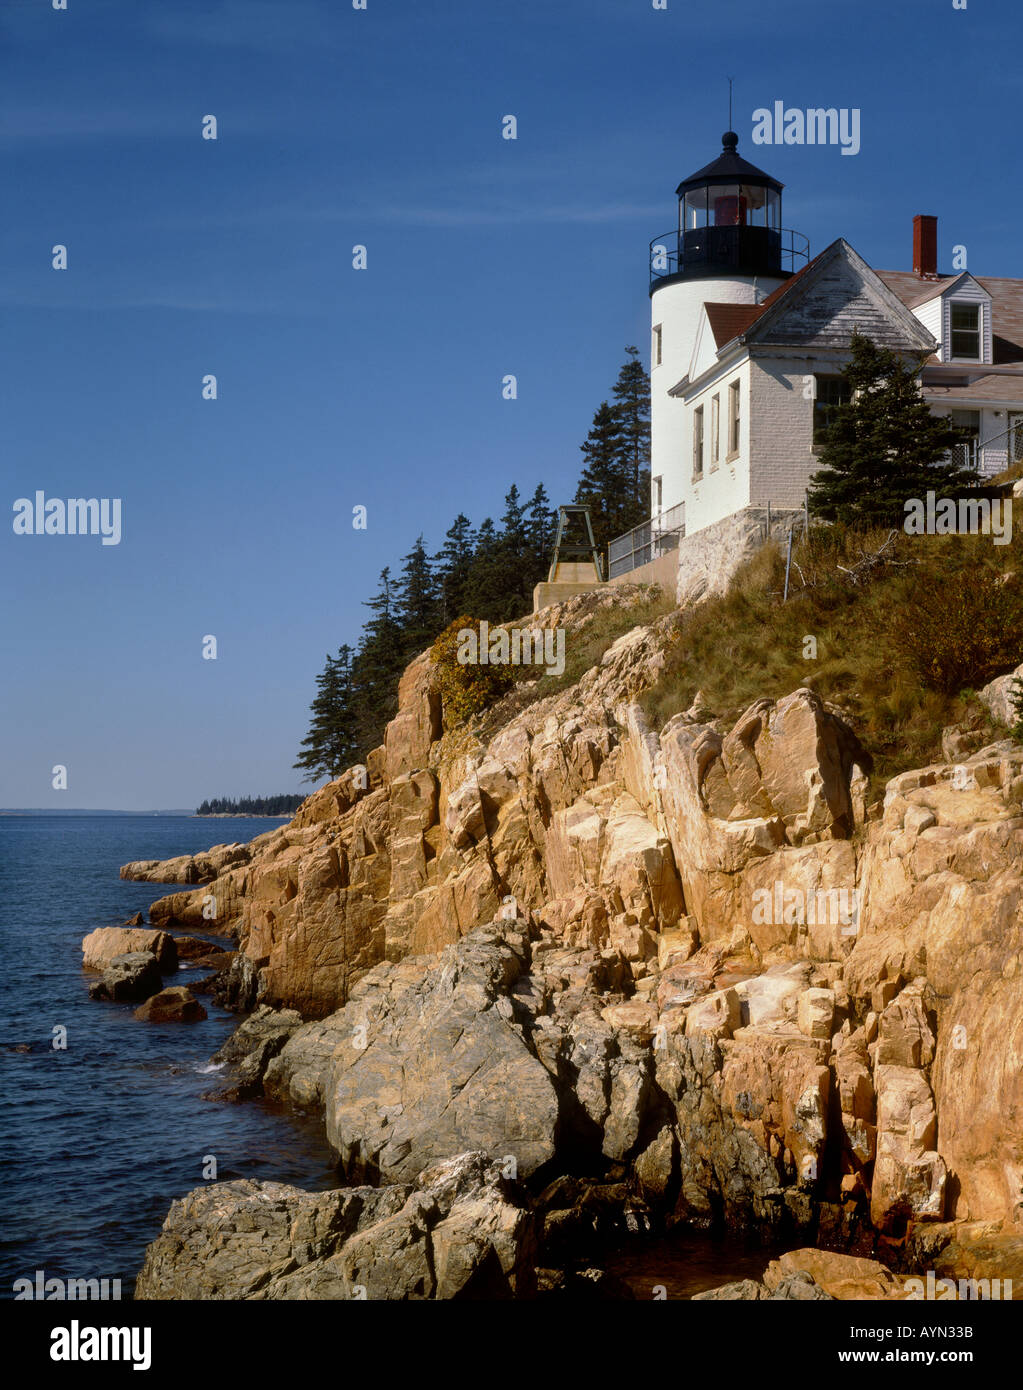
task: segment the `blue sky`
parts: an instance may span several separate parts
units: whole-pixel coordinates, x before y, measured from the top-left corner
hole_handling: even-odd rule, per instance
[[[105,548],[97,537],[19,536],[1,527],[0,806],[141,808],[196,805],[203,797],[298,790],[292,765],[324,652],[356,638],[380,569],[405,554],[421,530],[433,550],[456,513],[497,514],[512,480],[528,493],[542,480],[555,502],[571,500],[590,416],[611,387],[628,342],[649,353],[646,244],[675,221],[675,185],[717,155],[727,120],[727,76],[733,76],[740,152],[785,182],[784,223],[808,235],[813,253],[842,235],[877,268],[910,269],[912,215],[937,214],[941,266],[962,242],[976,274],[1023,276],[1016,136],[1020,105],[1018,0],[898,0],[729,0],[657,10],[644,0],[370,0],[364,13],[340,0],[71,0],[63,13],[43,0],[0,0],[0,142],[6,210],[0,225],[0,448],[6,516],[19,496],[122,498],[122,543]],[[860,108],[863,149],[752,146],[752,112],[774,104]],[[203,374],[217,374],[218,401],[201,400]],[[69,270],[51,268],[51,246],[68,246]],[[217,115],[218,141],[200,139],[203,115]],[[68,791],[51,789],[51,768],[68,766]],[[201,660],[203,635],[217,635],[218,660]],[[368,530],[351,529],[352,506],[368,507]],[[504,115],[517,116],[518,141],[500,138]],[[516,374],[519,399],[502,400],[501,379]],[[367,245],[368,270],[352,270],[354,244]]]

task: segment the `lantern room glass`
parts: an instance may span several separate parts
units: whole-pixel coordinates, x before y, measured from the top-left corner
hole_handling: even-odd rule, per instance
[[[759,184],[710,184],[687,191],[680,203],[680,230],[691,231],[711,226],[753,226],[778,231],[781,225],[781,199],[778,191]]]
[[[688,231],[704,228],[708,225],[708,188],[705,186],[688,191],[685,195],[684,204],[679,206],[684,218],[682,229]]]

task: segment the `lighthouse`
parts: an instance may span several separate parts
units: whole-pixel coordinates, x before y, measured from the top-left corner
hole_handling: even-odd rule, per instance
[[[735,462],[748,452],[749,380],[742,372],[695,405],[685,398],[685,384],[710,374],[711,387],[718,348],[746,328],[770,294],[785,284],[808,259],[806,239],[782,228],[782,184],[738,155],[739,135],[729,130],[722,138],[722,151],[715,160],[678,184],[677,226],[650,243],[651,361],[651,515],[655,519],[684,505],[687,534],[748,503],[749,480],[736,474]]]

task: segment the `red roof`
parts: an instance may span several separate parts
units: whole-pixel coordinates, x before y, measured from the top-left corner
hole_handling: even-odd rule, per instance
[[[716,345],[719,349],[725,344],[746,331],[762,313],[763,305],[740,304],[709,302],[704,305]]]
[[[719,349],[726,343],[746,332],[765,312],[792,289],[811,269],[820,257],[819,255],[771,293],[767,298],[757,305],[710,302],[704,305],[716,344]]]

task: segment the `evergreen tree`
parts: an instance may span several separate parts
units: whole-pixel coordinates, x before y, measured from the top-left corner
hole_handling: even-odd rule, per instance
[[[478,529],[475,548],[466,583],[464,612],[471,616],[493,622],[502,620],[506,597],[505,588],[506,577],[502,572],[498,558],[498,547],[499,535],[492,518],[486,517]]]
[[[411,552],[404,559],[394,604],[394,617],[400,631],[402,651],[407,661],[430,645],[440,630],[441,609],[438,599],[437,580],[420,534]]]
[[[618,520],[629,508],[628,483],[623,465],[624,445],[621,421],[608,402],[604,401],[596,412],[586,441],[580,447],[586,463],[576,489],[575,502],[589,505],[596,542],[602,550],[610,540],[629,527],[618,528]]]
[[[439,602],[441,610],[441,624],[445,626],[466,610],[465,596],[476,540],[468,517],[460,512],[446,534],[445,544],[435,558]]]
[[[932,413],[921,395],[917,375],[919,364],[908,365],[894,352],[855,332],[852,341],[852,360],[842,374],[851,394],[850,402],[836,408],[823,443],[820,470],[812,476],[808,497],[810,510],[821,518],[861,526],[902,526],[905,516],[904,502],[911,498],[924,499],[928,489],[952,497],[976,482],[976,473],[948,460],[949,449],[963,438],[962,432]]]
[[[530,578],[533,585],[546,579],[550,565],[557,513],[551,506],[544,485],[540,483],[527,504],[527,539],[531,568]]]
[[[317,693],[310,708],[312,716],[308,735],[301,743],[299,757],[293,767],[305,773],[303,781],[314,781],[324,776],[333,779],[358,760],[358,746],[351,674],[352,648],[343,644],[335,658],[328,656],[323,670],[317,679]]]
[[[525,508],[521,502],[518,487],[513,484],[505,498],[505,510],[501,519],[501,529],[496,541],[493,559],[494,569],[501,579],[501,611],[503,620],[519,616],[532,608],[532,586],[530,582],[529,549],[529,534]]]
[[[503,555],[509,566],[522,563],[525,557],[528,543],[528,534],[525,509],[521,502],[518,487],[513,483],[505,497],[505,510],[501,519],[500,546]]]
[[[365,604],[373,614],[364,626],[358,649],[352,665],[353,696],[356,708],[356,727],[361,757],[380,744],[385,724],[393,717],[397,707],[397,684],[405,665],[402,631],[394,613],[395,593],[388,566],[380,574],[380,588],[376,596]]]
[[[635,346],[626,346],[627,359],[621,368],[613,390],[614,409],[621,431],[620,457],[628,501],[626,508],[616,522],[619,528],[616,534],[621,534],[649,518],[650,508],[650,381]]]

